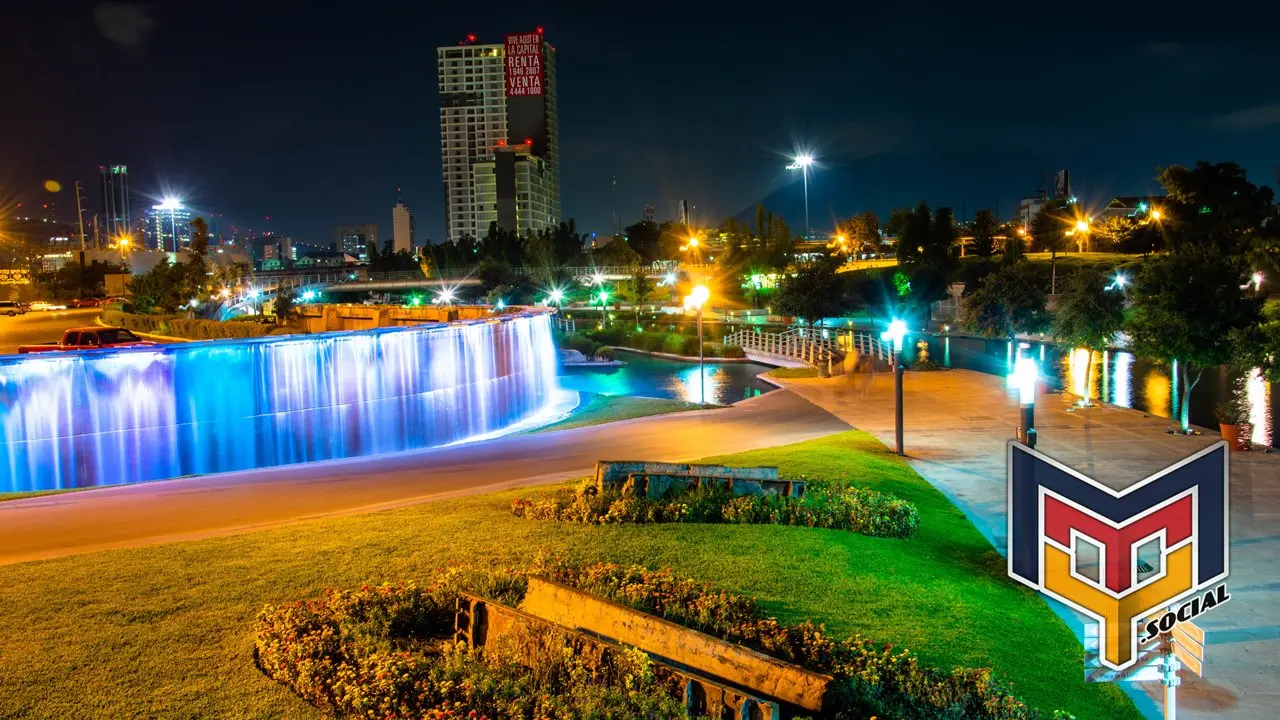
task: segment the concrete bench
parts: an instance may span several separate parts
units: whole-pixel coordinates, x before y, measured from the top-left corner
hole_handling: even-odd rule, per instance
[[[584,648],[591,647],[604,652],[624,652],[626,647],[609,639],[591,635],[507,606],[462,592],[457,603],[454,640],[472,647],[484,647],[494,640],[539,628],[549,628],[563,634],[576,654],[581,655]],[[720,682],[685,668],[676,666],[651,657],[655,676],[661,684],[681,693],[690,715],[737,720],[783,720],[782,710],[778,703]]]
[[[820,711],[832,678],[622,605],[551,581],[530,577],[521,610],[536,617],[583,632],[643,650],[658,660],[703,675],[730,686],[740,687],[774,701],[809,711]]]

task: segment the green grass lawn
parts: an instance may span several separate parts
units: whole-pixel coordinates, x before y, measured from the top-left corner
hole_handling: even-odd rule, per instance
[[[37,497],[74,492],[78,492],[84,490],[95,489],[93,488],[68,488],[66,489],[57,489],[34,491],[0,492],[0,502],[19,499],[33,498]]]
[[[567,417],[557,422],[531,431],[535,433],[541,432],[563,430],[686,410],[703,409],[699,404],[679,400],[660,398],[650,398],[582,393],[583,399],[580,405]]]
[[[918,538],[902,541],[797,527],[711,525],[597,526],[519,520],[508,513],[512,498],[553,491],[546,488],[497,493],[356,516],[311,521],[249,534],[0,567],[0,717],[319,718],[323,716],[259,674],[252,665],[252,620],[263,605],[316,596],[325,588],[418,578],[430,569],[456,560],[486,565],[523,565],[541,548],[577,561],[644,562],[756,597],[783,620],[816,619],[841,636],[855,633],[915,651],[926,664],[991,666],[1013,679],[1015,692],[1042,709],[1066,708],[1081,718],[1139,718],[1119,687],[1082,683],[1082,652],[1074,637],[1037,595],[1006,578],[1004,562],[947,500],[868,434],[854,431],[805,443],[708,460],[742,464],[777,464],[787,473],[849,477],[917,503],[922,526]]]

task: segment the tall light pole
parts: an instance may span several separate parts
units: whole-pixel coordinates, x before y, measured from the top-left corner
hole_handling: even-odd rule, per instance
[[[793,170],[798,169],[802,171],[804,188],[805,214],[805,239],[807,240],[811,237],[809,218],[809,207],[807,187],[807,168],[814,163],[814,158],[808,154],[801,154],[795,158],[793,162],[786,169]]]
[[[705,385],[703,339],[703,306],[709,298],[710,290],[704,285],[700,284],[693,289],[690,295],[685,298],[686,309],[691,306],[697,309],[697,330],[699,342],[699,376],[700,404],[705,405]]]
[[[903,375],[904,367],[901,355],[903,339],[907,332],[907,327],[904,321],[895,318],[890,324],[888,329],[881,334],[882,341],[892,341],[894,349],[895,415],[895,435],[896,451],[899,456],[904,456],[903,405]]]

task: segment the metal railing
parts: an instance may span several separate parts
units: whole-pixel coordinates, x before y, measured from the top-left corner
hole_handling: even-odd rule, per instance
[[[822,329],[793,328],[780,333],[772,333],[743,330],[724,337],[724,344],[738,346],[744,350],[796,360],[818,366],[825,365],[831,367],[840,361],[848,351],[855,351],[860,354],[869,355],[892,365],[895,357],[892,348],[871,334],[863,332],[840,332],[828,330],[824,336]]]
[[[576,322],[573,318],[566,317],[558,313],[551,315],[550,319],[551,325],[553,330],[568,334],[572,334],[576,332]]]
[[[724,344],[740,347],[744,350],[795,360],[814,365],[829,365],[837,359],[837,353],[829,342],[824,343],[811,341],[807,336],[789,331],[781,333],[771,333],[743,330],[724,336]]]

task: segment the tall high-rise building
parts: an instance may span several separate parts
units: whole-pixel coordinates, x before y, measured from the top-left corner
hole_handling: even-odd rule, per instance
[[[377,246],[378,234],[376,224],[364,224],[335,227],[333,249],[337,251],[364,261],[368,260],[368,249],[369,243]]]
[[[405,251],[412,252],[414,245],[414,226],[413,215],[410,209],[404,204],[402,194],[397,186],[397,204],[392,208],[393,222],[393,241],[392,248],[393,252]]]
[[[527,234],[559,222],[561,214],[558,122],[555,52],[539,28],[534,32],[507,34],[502,44],[479,44],[473,35],[459,45],[437,48],[440,112],[442,167],[446,214],[446,237],[455,243],[465,235],[483,237],[493,221],[501,228]]]
[[[121,165],[99,166],[101,182],[101,211],[100,215],[107,238],[114,239],[131,234],[131,217],[129,206],[128,173],[127,166]]]
[[[147,211],[146,247],[150,249],[174,252],[189,246],[192,238],[191,222],[194,216],[191,210],[175,199],[168,199]]]

